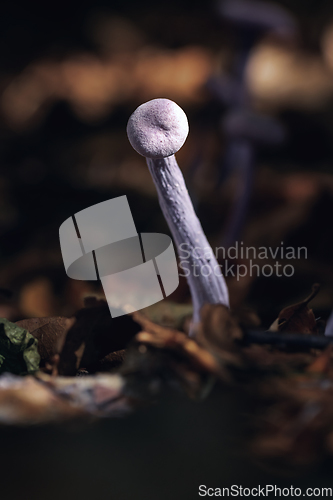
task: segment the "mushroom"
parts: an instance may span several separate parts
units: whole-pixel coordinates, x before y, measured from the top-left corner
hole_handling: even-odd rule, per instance
[[[193,320],[194,324],[200,320],[200,309],[206,303],[215,304],[219,303],[229,307],[229,300],[227,287],[219,265],[203,231],[201,224],[196,215],[186,187],[185,182],[174,155],[183,145],[188,134],[188,121],[185,113],[176,103],[167,99],[162,98],[149,101],[139,106],[129,118],[127,129],[128,138],[133,148],[141,155],[145,157],[157,191],[160,205],[177,247],[178,254],[190,288],[193,304]],[[185,260],[182,252],[186,253]]]
[[[259,0],[222,0],[217,5],[218,12],[223,20],[231,24],[237,40],[234,64],[232,70],[232,75],[223,75],[211,77],[208,81],[206,85],[209,91],[225,104],[229,106],[251,105],[251,98],[247,83],[247,68],[252,56],[253,50],[257,44],[266,34],[270,34],[282,40],[291,40],[296,39],[298,31],[295,21],[291,14],[281,6],[277,4]]]
[[[284,127],[277,120],[272,117],[242,108],[230,110],[223,118],[222,125],[224,134],[227,139],[227,145],[225,159],[226,167],[230,170],[238,171],[238,183],[237,190],[232,210],[223,233],[222,242],[222,246],[229,247],[235,243],[239,237],[247,215],[252,192],[254,171],[257,149],[262,145],[277,145],[283,142],[285,135]]]
[[[239,181],[234,203],[222,237],[222,246],[229,247],[235,243],[240,236],[248,210],[249,202],[252,191],[253,173],[256,162],[256,156],[257,148],[261,145],[276,145],[284,141],[284,129],[273,117],[255,112],[256,106],[247,81],[248,66],[252,57],[252,53],[258,42],[266,34],[273,34],[280,39],[293,39],[297,33],[297,28],[293,17],[283,8],[276,4],[258,0],[220,0],[218,7],[219,13],[223,19],[231,24],[236,35],[237,47],[231,74],[212,77],[207,83],[208,90],[220,100],[229,110],[222,120],[222,125],[224,136],[227,140],[217,188],[220,188],[221,184],[232,171],[237,172]]]

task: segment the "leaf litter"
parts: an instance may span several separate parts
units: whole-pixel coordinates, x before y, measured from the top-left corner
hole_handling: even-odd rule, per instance
[[[227,384],[240,393],[251,395],[254,405],[249,421],[252,430],[249,448],[256,458],[278,462],[284,459],[293,464],[306,464],[325,454],[333,453],[333,384],[332,343],[323,349],[288,346],[288,335],[296,333],[303,338],[323,335],[318,331],[314,314],[308,304],[319,291],[319,285],[314,285],[311,294],[301,302],[283,309],[270,329],[261,333],[268,340],[259,345],[251,340],[251,329],[258,329],[259,320],[252,311],[230,311],[223,305],[205,305],[201,311],[201,322],[191,336],[187,335],[191,306],[167,302],[112,320],[106,301],[92,297],[87,298],[84,307],[72,317],[31,318],[13,323],[1,319],[0,347],[1,351],[0,400],[0,423],[8,425],[30,425],[71,421],[90,421],[97,418],[123,416],[155,400],[168,387],[192,399],[201,400],[208,394],[213,384]],[[271,344],[270,337],[271,333],[281,335],[281,344]]]

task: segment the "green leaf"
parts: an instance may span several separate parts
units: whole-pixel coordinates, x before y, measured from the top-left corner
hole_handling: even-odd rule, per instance
[[[7,372],[20,375],[34,372],[38,370],[40,361],[40,357],[37,349],[38,341],[25,329],[20,327],[4,318],[0,318],[0,373]]]

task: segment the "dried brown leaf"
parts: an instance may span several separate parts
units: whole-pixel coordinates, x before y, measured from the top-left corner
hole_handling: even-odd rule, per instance
[[[18,325],[28,330],[38,341],[38,350],[43,362],[42,366],[46,366],[46,369],[54,374],[67,375],[75,375],[77,370],[81,367],[88,368],[90,373],[99,368],[99,362],[109,354],[123,349],[141,328],[130,316],[123,316],[116,318],[112,318],[106,301],[90,297],[86,301],[85,307],[77,312],[73,318],[56,317],[34,318],[18,321]]]
[[[61,350],[60,346],[68,329],[72,326],[72,320],[64,317],[44,317],[40,318],[32,318],[18,321],[16,324],[21,327],[29,331],[38,341],[38,350],[42,361],[47,362],[51,360],[51,358]]]
[[[318,334],[316,321],[312,309],[309,309],[308,304],[317,294],[320,288],[320,284],[314,284],[310,295],[302,301],[294,305],[284,308],[280,313],[277,320],[273,323],[269,329],[269,331],[275,331],[299,333],[310,334]]]
[[[59,375],[75,375],[78,367],[82,367],[87,368],[92,366],[110,353],[123,349],[140,329],[139,325],[128,315],[112,318],[107,303],[103,300],[97,300],[93,298],[89,298],[86,302],[86,307],[77,312],[75,315],[76,320],[72,327],[68,330],[64,344],[60,354],[59,365]]]

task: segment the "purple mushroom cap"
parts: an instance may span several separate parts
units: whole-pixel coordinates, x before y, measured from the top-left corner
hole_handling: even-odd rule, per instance
[[[183,145],[187,137],[189,130],[188,121],[185,113],[176,103],[168,99],[161,98],[154,99],[139,106],[133,113],[128,121],[127,132],[129,140],[133,148],[141,155],[148,158],[157,159],[168,157],[176,153]]]

